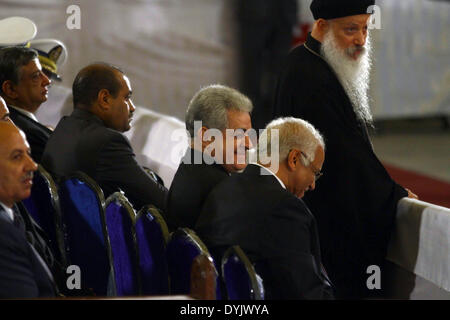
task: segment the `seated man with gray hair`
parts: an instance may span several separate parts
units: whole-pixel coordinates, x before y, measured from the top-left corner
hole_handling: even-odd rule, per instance
[[[173,230],[179,227],[193,227],[200,212],[204,201],[212,188],[231,173],[240,171],[246,167],[246,151],[252,146],[247,133],[251,126],[251,120],[250,113],[253,108],[251,101],[244,95],[234,89],[221,85],[210,85],[199,90],[191,100],[186,113],[186,128],[190,136],[191,144],[185,154],[175,175],[169,191],[167,206],[167,220],[169,228]]]
[[[310,124],[304,120],[293,118],[280,118],[269,123],[259,140],[258,147],[259,158],[257,163],[249,164],[242,174],[229,177],[216,186],[206,200],[204,206],[194,229],[210,250],[214,257],[220,261],[223,251],[233,245],[239,245],[247,255],[264,281],[265,299],[333,299],[332,286],[322,265],[319,242],[315,218],[301,199],[307,190],[314,190],[316,181],[321,175],[321,170],[324,160],[324,141],[319,132]],[[269,156],[263,165],[262,154]]]

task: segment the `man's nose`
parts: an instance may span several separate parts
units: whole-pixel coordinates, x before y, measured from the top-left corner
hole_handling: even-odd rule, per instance
[[[134,113],[134,112],[136,109],[134,104],[132,100],[130,98],[130,113]]]
[[[367,32],[363,31],[361,31],[357,33],[355,37],[354,44],[358,46],[364,46],[366,42],[367,34]]]
[[[26,167],[25,167],[27,171],[36,171],[38,167],[38,166],[33,160],[30,155],[26,154],[28,155],[26,155],[27,159]]]
[[[47,86],[51,84],[51,81],[44,72],[41,71],[41,75],[43,78],[43,83],[42,81],[43,86]]]

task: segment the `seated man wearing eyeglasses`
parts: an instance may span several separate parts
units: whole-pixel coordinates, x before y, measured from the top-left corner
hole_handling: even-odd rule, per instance
[[[266,299],[333,299],[332,286],[321,263],[320,249],[315,218],[301,199],[308,190],[314,190],[316,181],[321,175],[321,170],[324,160],[324,141],[319,132],[308,122],[294,118],[280,118],[269,123],[258,142],[258,163],[249,164],[243,173],[226,178],[209,194],[195,228],[196,232],[205,243],[215,258],[219,260],[223,250],[233,245],[239,245],[248,256],[263,280]]]
[[[0,49],[0,94],[7,104],[10,114],[11,120],[25,133],[32,150],[32,157],[35,162],[40,163],[44,149],[52,131],[40,123],[39,123],[34,114],[48,98],[48,90],[51,82],[42,70],[36,51],[25,47],[8,47]]]

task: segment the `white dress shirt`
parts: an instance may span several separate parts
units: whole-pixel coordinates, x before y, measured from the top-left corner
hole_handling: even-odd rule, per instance
[[[254,163],[250,163],[258,166],[259,166],[275,177],[283,188],[286,189],[286,187],[280,178],[269,169],[263,166],[256,162]]]
[[[8,106],[13,108],[24,115],[28,117],[37,122],[39,122],[35,115],[32,113],[28,111],[12,105],[10,105]]]
[[[4,209],[6,213],[10,218],[13,222],[14,220],[14,216],[12,208],[7,207],[5,204],[0,201],[0,204]]]

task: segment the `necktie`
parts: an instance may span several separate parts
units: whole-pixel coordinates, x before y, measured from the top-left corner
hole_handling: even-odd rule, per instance
[[[32,232],[27,232],[25,224],[23,219],[17,207],[18,206],[13,206],[13,210],[14,220],[13,222],[16,227],[21,230],[21,232],[25,233],[27,240],[28,244],[29,244],[31,249],[38,260],[44,269],[51,280],[52,282],[54,281],[53,276],[44,260],[38,252],[34,246],[35,242],[35,240],[32,234]]]
[[[13,209],[13,214],[14,218],[13,223],[18,229],[25,233],[26,233],[26,229],[25,224],[22,217],[19,212],[16,206],[13,206],[12,211]]]

